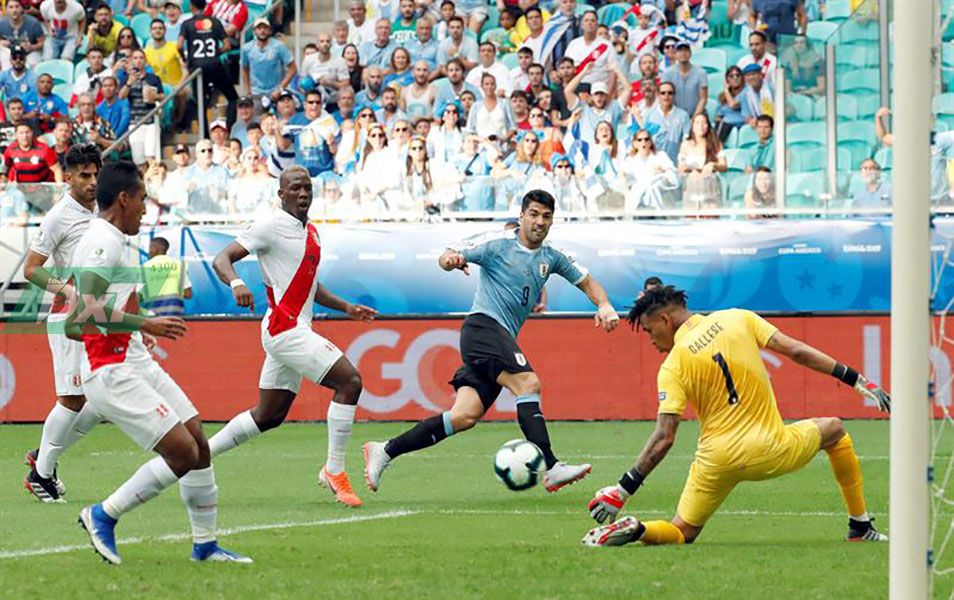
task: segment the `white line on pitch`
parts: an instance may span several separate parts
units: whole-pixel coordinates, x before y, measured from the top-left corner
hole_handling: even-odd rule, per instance
[[[377,520],[398,518],[420,514],[421,511],[409,510],[399,510],[375,514],[323,519],[300,522],[286,522],[240,526],[218,530],[218,534],[224,536],[257,531],[275,530],[343,524]],[[10,559],[57,554],[89,549],[89,543],[78,545],[69,545],[20,550],[0,551],[0,559]],[[182,533],[155,536],[134,537],[118,540],[118,546],[124,546],[152,542],[180,541],[190,539],[192,534]]]
[[[587,511],[556,511],[518,510],[470,509],[450,509],[434,511],[438,514],[451,515],[501,515],[540,516],[585,515]],[[720,510],[715,514],[727,516],[800,517],[833,517],[846,516],[846,512],[824,511],[770,511],[748,510]],[[663,515],[674,513],[674,509],[663,510],[655,509],[638,509],[634,512],[640,514]],[[428,512],[420,514],[433,514]]]

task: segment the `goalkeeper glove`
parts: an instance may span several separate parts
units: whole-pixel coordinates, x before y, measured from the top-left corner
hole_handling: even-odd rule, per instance
[[[592,517],[598,523],[602,524],[608,519],[611,523],[615,521],[619,513],[629,497],[628,493],[617,485],[602,488],[596,492],[595,497],[588,503],[588,508]]]
[[[878,408],[882,411],[887,413],[891,413],[891,400],[890,395],[877,385],[867,380],[863,375],[859,374],[857,381],[853,388],[860,393],[865,398],[877,404]]]

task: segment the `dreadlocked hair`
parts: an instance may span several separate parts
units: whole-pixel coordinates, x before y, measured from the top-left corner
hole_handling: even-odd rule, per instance
[[[684,290],[678,290],[672,285],[666,286],[655,286],[645,290],[641,294],[635,301],[627,316],[627,320],[634,330],[639,326],[639,318],[643,315],[650,315],[664,308],[672,306],[686,307],[688,295]]]

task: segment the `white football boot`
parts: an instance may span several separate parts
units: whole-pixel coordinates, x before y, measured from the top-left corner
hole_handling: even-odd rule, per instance
[[[569,465],[562,462],[558,462],[551,468],[546,473],[544,477],[544,484],[547,492],[550,493],[557,491],[567,485],[571,484],[584,478],[591,472],[592,468],[590,464],[573,465]]]

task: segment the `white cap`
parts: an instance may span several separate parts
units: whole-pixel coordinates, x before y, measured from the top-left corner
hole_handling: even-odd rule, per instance
[[[608,94],[609,92],[606,83],[602,82],[598,82],[591,85],[591,94],[601,93]]]
[[[228,131],[227,125],[225,121],[221,119],[217,119],[211,122],[209,128],[209,132],[217,127],[220,127]]]

